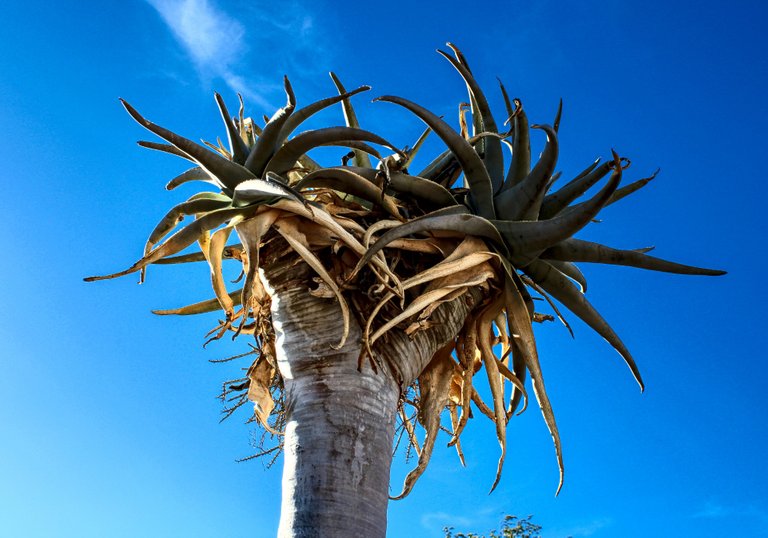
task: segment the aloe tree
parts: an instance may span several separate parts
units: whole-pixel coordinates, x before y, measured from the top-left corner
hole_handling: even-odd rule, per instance
[[[125,109],[139,124],[165,141],[139,144],[189,160],[193,166],[167,183],[168,190],[199,180],[212,186],[170,209],[151,233],[141,258],[124,271],[86,280],[101,280],[139,272],[142,281],[150,264],[208,262],[214,299],[157,314],[193,314],[222,310],[223,316],[210,338],[250,335],[252,361],[244,377],[226,383],[223,398],[231,403],[228,413],[252,401],[254,416],[274,445],[263,452],[284,451],[281,536],[385,536],[387,498],[405,498],[427,466],[446,410],[450,441],[463,463],[460,438],[471,415],[470,407],[494,422],[501,453],[491,491],[502,477],[508,420],[526,408],[529,385],[552,436],[562,485],[563,475],[561,442],[537,353],[533,324],[554,318],[536,311],[534,298],[544,299],[565,325],[558,303],[604,337],[619,353],[642,390],[643,382],[634,360],[618,336],[585,297],[587,282],[577,262],[623,265],[678,274],[719,275],[724,272],[692,267],[650,256],[647,249],[623,250],[574,238],[605,207],[644,187],[655,175],[621,185],[630,161],[613,151],[605,162],[595,161],[568,182],[556,188],[561,103],[552,124],[530,124],[520,99],[510,99],[500,82],[506,112],[496,119],[463,54],[449,43],[453,56],[441,51],[466,83],[469,103],[459,105],[459,131],[423,106],[400,97],[382,96],[374,101],[406,109],[428,127],[412,147],[401,147],[359,126],[350,98],[371,88],[364,86],[349,92],[332,73],[338,94],[298,109],[291,83],[285,78],[286,104],[260,125],[240,110],[233,118],[220,95],[216,95],[228,142],[200,145],[149,121],[124,100]],[[388,496],[393,439],[396,434],[419,456],[400,493]],[[322,109],[341,103],[346,124],[297,133],[302,122]],[[428,134],[439,136],[446,149],[415,174],[410,165]],[[337,163],[325,167],[307,155],[319,146],[341,146],[352,150]],[[222,273],[226,259],[242,264],[242,287],[233,291]],[[531,135],[547,138],[541,156],[534,163],[529,149]],[[486,379],[492,395],[486,403],[475,388],[477,374]],[[197,242],[199,253],[179,254]],[[179,226],[185,216],[195,216],[189,224]]]

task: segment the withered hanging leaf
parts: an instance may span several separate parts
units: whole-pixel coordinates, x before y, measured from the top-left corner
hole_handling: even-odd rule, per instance
[[[478,318],[476,326],[478,346],[488,379],[492,397],[494,420],[497,438],[499,442],[501,453],[499,457],[495,479],[491,487],[491,492],[495,489],[500,479],[506,452],[506,432],[507,418],[505,407],[503,382],[499,371],[497,358],[493,352],[491,343],[492,327],[493,321],[504,306],[504,298],[500,297],[487,305]]]
[[[471,279],[471,277],[477,278],[477,274],[470,274],[472,268],[494,257],[496,255],[488,252],[474,252],[465,256],[463,255],[465,251],[461,250],[457,256],[452,255],[442,262],[402,282],[403,292],[414,287],[440,278],[453,277],[454,283],[444,282],[439,288],[455,289],[459,287],[466,287],[464,278]],[[373,309],[367,320],[364,334],[368,334],[373,323],[381,309],[394,297],[394,293],[390,292],[385,295]],[[482,247],[486,246],[480,241],[477,241]],[[438,296],[435,294],[429,297]],[[481,270],[480,275],[484,274]]]
[[[450,357],[451,349],[447,347],[439,350],[418,378],[420,392],[419,423],[424,427],[426,434],[423,447],[416,468],[409,472],[405,479],[401,493],[389,498],[393,500],[401,499],[409,494],[418,478],[422,475],[429,462],[440,427],[440,414],[449,401],[449,390],[454,368],[452,359]]]
[[[246,275],[241,300],[243,311],[242,324],[247,320],[250,309],[259,306],[266,296],[258,271],[259,267],[259,252],[262,239],[270,229],[280,215],[280,211],[268,208],[264,208],[254,216],[236,225],[235,229],[242,240],[245,248],[246,256],[244,267]]]
[[[211,312],[221,309],[220,300],[217,298],[213,298],[208,300],[182,307],[173,309],[157,310],[152,310],[152,313],[158,315],[193,315]],[[242,290],[238,289],[228,294],[228,297],[234,306],[240,304],[240,295]]]
[[[458,288],[467,288],[479,285],[483,283],[495,274],[491,271],[470,275],[462,275],[455,279],[460,282],[447,284],[442,287],[427,292],[419,296],[411,303],[399,314],[376,330],[373,335],[368,338],[364,335],[364,341],[369,348],[378,339],[390,329],[412,316],[419,314],[419,318],[423,319],[425,309],[429,307],[433,309],[449,295]]]
[[[267,360],[262,358],[256,361],[249,370],[247,376],[250,381],[247,396],[250,401],[254,403],[254,414],[262,426],[269,432],[275,435],[281,435],[282,433],[275,430],[270,426],[268,419],[274,408],[274,401],[270,390],[276,371],[275,367]]]
[[[230,225],[217,231],[212,235],[208,245],[207,260],[211,270],[211,276],[212,286],[221,305],[228,319],[232,317],[234,304],[227,291],[222,271],[222,264],[224,248],[234,226]]]
[[[339,343],[331,346],[335,349],[340,349],[345,343],[349,333],[350,323],[350,313],[347,303],[334,279],[328,272],[317,257],[310,250],[305,243],[306,239],[302,239],[302,235],[293,219],[285,219],[276,222],[276,229],[296,252],[320,277],[330,288],[333,292],[341,308],[344,329]]]
[[[553,411],[545,388],[536,345],[532,329],[530,315],[519,289],[524,285],[518,280],[514,282],[507,280],[504,289],[504,297],[510,333],[519,335],[518,346],[531,377],[533,390],[541,411],[554,442],[560,477],[556,493],[562,488],[564,477],[564,471],[561,442]]]

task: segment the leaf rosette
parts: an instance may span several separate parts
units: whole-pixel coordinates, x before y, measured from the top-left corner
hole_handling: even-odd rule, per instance
[[[506,452],[506,423],[527,406],[527,377],[554,443],[562,487],[563,467],[561,443],[537,351],[533,324],[554,318],[536,311],[534,299],[544,299],[570,331],[558,303],[596,331],[619,353],[642,390],[643,382],[632,355],[612,328],[586,298],[587,281],[577,263],[602,263],[689,275],[722,275],[723,271],[688,266],[647,255],[648,249],[621,250],[573,237],[606,207],[641,189],[657,175],[621,185],[629,161],[613,151],[607,161],[596,160],[563,186],[555,189],[562,101],[552,124],[529,124],[521,99],[511,99],[500,82],[506,112],[502,130],[460,50],[449,44],[454,56],[440,50],[466,83],[469,103],[459,106],[459,131],[421,105],[400,97],[382,96],[374,100],[410,110],[427,128],[411,148],[400,148],[360,126],[350,98],[371,89],[364,85],[348,93],[336,75],[330,74],[339,94],[299,108],[291,85],[285,77],[286,103],[261,125],[245,116],[241,98],[238,116],[231,116],[221,96],[214,94],[225,126],[227,142],[198,144],[149,121],[124,100],[129,115],[165,142],[139,142],[142,146],[181,157],[194,165],[167,184],[169,191],[194,180],[210,184],[216,190],[197,193],[168,211],[149,235],[142,258],[122,272],[85,279],[102,280],[139,272],[141,282],[149,265],[207,261],[215,298],[155,314],[188,315],[222,310],[225,318],[208,335],[215,340],[230,332],[255,336],[254,359],[244,378],[225,382],[222,398],[228,402],[227,415],[250,400],[254,405],[254,419],[278,439],[284,421],[270,312],[270,296],[259,276],[261,250],[274,243],[304,262],[316,275],[308,292],[337,302],[345,325],[336,347],[345,344],[353,316],[363,317],[360,368],[387,369],[377,350],[392,329],[411,334],[429,329],[431,315],[439,305],[473,292],[481,297],[454,339],[437,353],[416,381],[403,387],[399,433],[418,456],[416,468],[407,475],[400,498],[408,494],[428,464],[444,411],[449,411],[451,444],[464,462],[460,440],[473,406],[494,423],[501,453],[492,490],[499,481]],[[341,103],[346,124],[295,133],[302,123],[322,109]],[[430,132],[436,134],[446,149],[413,175],[411,165]],[[338,166],[321,166],[308,153],[321,146],[340,146],[350,150]],[[233,291],[222,273],[225,259],[242,263],[243,285]],[[529,139],[538,131],[547,138],[538,161],[532,162]],[[483,370],[492,396],[486,403],[475,387],[475,376]],[[196,243],[201,252],[181,253]],[[512,151],[505,165],[504,145]],[[417,425],[425,432],[420,442]],[[195,217],[182,226],[185,216]]]

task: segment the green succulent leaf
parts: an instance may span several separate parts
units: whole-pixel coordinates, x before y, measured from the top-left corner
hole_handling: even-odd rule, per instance
[[[394,240],[416,234],[433,233],[452,233],[458,236],[474,236],[489,239],[500,249],[506,250],[505,244],[497,229],[490,221],[469,213],[465,206],[454,206],[438,210],[390,229],[381,236],[374,244],[370,246],[353,271],[353,276],[381,250]]]
[[[193,181],[202,181],[211,184],[218,185],[218,182],[211,180],[210,176],[206,173],[204,169],[198,166],[196,166],[189,169],[177,176],[167,183],[166,190],[172,190],[185,183]]]
[[[281,138],[281,134],[283,127],[295,109],[296,102],[294,93],[288,78],[284,76],[284,85],[287,102],[285,106],[280,109],[269,119],[257,141],[251,149],[244,166],[249,170],[257,177],[263,177],[266,165],[276,152],[282,142]]]
[[[553,122],[553,128],[556,133],[559,131],[560,122],[561,122],[563,106],[563,102],[562,97],[559,101],[558,110],[557,110],[555,118]]]
[[[553,217],[562,211],[572,202],[578,198],[609,173],[615,166],[614,161],[608,161],[597,167],[598,159],[587,169],[557,191],[546,196],[542,203],[540,211],[540,218],[549,218]]]
[[[240,132],[229,113],[225,103],[221,95],[215,92],[214,96],[227,132],[228,142],[233,161],[239,164],[244,165],[250,151],[248,146],[243,139]]]
[[[385,195],[381,188],[351,169],[343,168],[320,169],[305,176],[295,187],[296,191],[306,188],[313,188],[326,187],[352,195],[382,207],[391,215],[397,219],[401,218],[397,206],[392,198]]]
[[[641,390],[644,390],[644,384],[639,371],[629,351],[619,337],[570,280],[543,260],[536,260],[522,269],[529,277],[604,338],[618,351],[631,371]]]
[[[473,118],[478,117],[479,123],[474,134],[486,131],[497,133],[498,128],[487,100],[479,85],[467,67],[443,51],[437,51],[448,60],[463,78],[473,99]],[[503,155],[499,139],[489,138],[483,139],[481,152],[483,155],[482,159],[492,183],[493,193],[498,192],[501,188],[504,180],[503,163]],[[463,57],[455,46],[451,46],[459,58]]]
[[[139,271],[148,265],[168,256],[174,255],[196,242],[201,235],[234,218],[244,218],[255,211],[256,206],[220,209],[209,212],[177,232],[161,245],[135,263],[127,269],[113,274],[98,276],[86,277],[84,281],[95,281],[115,278]]]
[[[400,172],[394,172],[389,175],[388,189],[395,192],[398,197],[406,199],[414,198],[421,202],[441,208],[457,205],[457,201],[450,191],[438,184],[421,177],[413,176]],[[374,184],[381,173],[380,171],[358,167],[345,167],[349,170],[365,178]]]
[[[618,189],[611,197],[606,204],[606,206],[610,205],[637,191],[646,185],[656,177],[660,171],[658,168],[651,176],[638,180]]]
[[[428,137],[428,135],[432,132],[431,128],[427,127],[419,137],[412,147],[406,151],[407,157],[406,161],[402,165],[402,169],[405,170],[411,164],[413,160],[419,152],[424,143]]]
[[[357,116],[349,98],[347,97],[342,99],[342,105],[346,126],[355,129],[360,129],[360,125]],[[370,159],[366,153],[355,148],[355,166],[370,168],[372,167]],[[343,95],[347,93],[344,86],[336,75],[332,71],[329,74],[339,94]]]
[[[187,215],[192,215],[200,213],[205,213],[230,206],[232,200],[227,196],[215,193],[206,192],[194,195],[184,202],[174,207],[164,216],[151,233],[147,241],[145,248],[145,255],[147,255],[155,245],[173,229]]]
[[[606,264],[621,265],[663,272],[691,275],[716,276],[725,275],[726,271],[695,267],[665,260],[632,250],[621,250],[612,248],[599,244],[573,238],[568,238],[541,253],[541,258],[548,260],[558,260],[568,262],[586,262]]]
[[[451,166],[456,169],[460,168],[459,164],[455,156],[451,150],[447,149],[435,158],[420,172],[417,175],[431,181],[445,185],[441,180]]]
[[[512,116],[513,128],[513,154],[503,186],[502,191],[512,188],[530,174],[531,166],[530,141],[529,123],[521,101],[518,99],[514,99],[515,109]],[[502,92],[506,94],[503,85]],[[509,100],[506,96],[504,100]]]
[[[621,170],[617,169],[614,173],[608,183],[591,199],[554,218],[542,221],[503,221],[495,220],[491,221],[499,233],[503,236],[513,255],[525,257],[527,263],[534,256],[538,256],[540,252],[570,237],[589,223],[605,204],[620,182]]]
[[[545,257],[542,252],[541,258],[547,261],[554,268],[578,284],[582,293],[586,293],[588,285],[586,278],[582,272],[576,264],[570,261],[563,261]]]
[[[278,141],[278,147],[284,143],[300,124],[316,113],[332,105],[345,100],[359,93],[371,90],[370,86],[364,85],[352,91],[343,93],[339,95],[320,100],[295,111],[286,121],[282,128]],[[355,124],[351,127],[357,127]]]
[[[499,218],[506,220],[536,220],[539,216],[539,212],[548,186],[555,168],[557,161],[559,149],[556,132],[553,127],[546,125],[534,125],[533,128],[544,130],[547,135],[547,142],[539,160],[529,174],[525,178],[515,185],[497,195],[494,200]]]
[[[378,101],[390,102],[401,106],[411,111],[429,126],[443,141],[453,153],[462,169],[469,184],[473,200],[477,207],[478,213],[481,217],[491,219],[495,218],[495,213],[493,205],[493,189],[490,177],[482,161],[472,146],[446,123],[436,115],[417,104],[402,98],[393,96],[383,96],[376,99]]]
[[[247,169],[198,144],[176,134],[147,120],[136,111],[129,103],[121,99],[121,102],[128,112],[139,124],[174,146],[208,173],[212,179],[216,181],[223,187],[233,189],[241,181],[253,177],[252,173]]]
[[[265,169],[279,174],[285,173],[295,166],[300,157],[312,149],[324,145],[343,145],[350,142],[369,142],[381,145],[397,151],[397,148],[381,137],[365,130],[346,127],[331,127],[303,132],[284,144],[269,162]]]
[[[142,140],[137,142],[138,145],[145,148],[166,153],[186,159],[191,160],[189,156],[184,152],[179,149],[175,146],[171,144],[166,144]]]

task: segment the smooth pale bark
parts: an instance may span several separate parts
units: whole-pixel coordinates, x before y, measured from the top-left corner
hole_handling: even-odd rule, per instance
[[[342,317],[337,300],[313,297],[308,291],[314,275],[305,264],[296,260],[282,240],[275,240],[263,251],[260,265],[265,268],[262,277],[272,298],[272,317],[275,330],[278,366],[284,381],[286,419],[281,516],[278,536],[282,538],[307,537],[385,537],[390,468],[395,419],[400,394],[421,372],[436,351],[458,332],[472,303],[478,299],[473,293],[440,307],[433,314],[434,328],[419,333],[411,340],[401,331],[395,330],[374,351],[391,366],[374,373],[366,363],[361,373],[357,371],[361,332],[359,321],[353,316],[349,337],[342,349],[332,349],[342,335]]]

